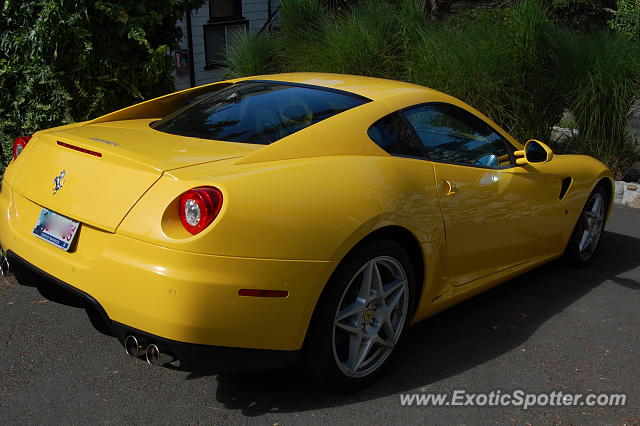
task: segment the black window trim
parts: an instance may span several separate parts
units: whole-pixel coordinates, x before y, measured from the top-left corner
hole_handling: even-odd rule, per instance
[[[408,126],[416,139],[420,142],[420,146],[423,153],[423,158],[407,155],[403,155],[389,154],[393,156],[405,158],[413,158],[438,163],[448,164],[476,168],[491,170],[504,170],[513,168],[517,166],[513,152],[517,150],[504,136],[500,131],[477,115],[465,109],[450,103],[444,102],[426,102],[399,109],[384,116],[374,122],[367,130],[367,131],[381,120],[394,114],[399,114]],[[424,106],[434,106],[443,105],[452,107],[472,115],[486,125],[502,138],[510,160],[510,164],[496,168],[455,162],[450,162],[432,159],[430,158],[417,133],[406,117],[404,112]]]
[[[209,24],[225,24],[230,23],[232,24],[237,22],[246,20],[243,15],[242,0],[235,0],[238,5],[240,10],[240,14],[238,15],[223,17],[213,17],[211,11],[212,13],[212,7],[214,7],[214,1],[209,0],[208,11],[209,16],[207,22]]]
[[[378,119],[372,124],[368,127],[367,132],[367,136],[377,145],[378,145],[369,135],[369,131],[380,122],[386,119],[395,115],[399,116],[400,118],[409,129],[414,138],[417,142],[419,149],[422,153],[422,155],[418,156],[407,154],[394,154],[387,151],[380,147],[382,149],[386,152],[395,157],[432,161],[428,157],[426,151],[413,127],[402,113],[402,108],[386,115]]]
[[[434,161],[430,159],[428,154],[420,138],[415,129],[411,124],[403,113],[406,108],[401,110],[396,111],[396,114],[398,114],[406,125],[407,125],[414,137],[418,144],[419,148],[422,152],[423,159],[430,161]]]
[[[242,80],[233,84],[253,83],[279,84],[312,89],[320,90],[334,93],[351,97],[359,100],[363,102],[361,105],[371,102],[373,100],[362,95],[347,91],[330,87],[315,85],[304,83],[293,82],[278,80],[265,80],[248,79]]]

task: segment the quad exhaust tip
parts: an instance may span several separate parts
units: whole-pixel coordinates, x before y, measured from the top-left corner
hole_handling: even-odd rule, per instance
[[[133,335],[128,335],[125,340],[124,344],[126,352],[129,356],[136,357],[140,357],[145,356],[148,363],[151,365],[159,366],[172,363],[177,360],[171,355],[162,353],[158,346],[154,344],[149,344],[146,348],[142,346],[138,339]]]
[[[162,353],[158,347],[154,344],[149,344],[146,349],[146,359],[149,364],[158,366],[167,364],[171,363],[176,360],[174,357],[168,354]]]
[[[0,260],[0,275],[5,276],[9,273],[10,267],[9,262],[6,256],[3,255],[1,259]]]
[[[125,346],[126,353],[130,356],[135,357],[139,357],[145,354],[146,352],[145,348],[141,346],[136,337],[132,335],[126,337],[124,346]]]

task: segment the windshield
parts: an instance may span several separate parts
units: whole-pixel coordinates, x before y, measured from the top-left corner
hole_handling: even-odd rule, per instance
[[[152,124],[151,127],[156,130],[177,135],[206,139],[259,144],[269,144],[332,116],[369,101],[370,100],[351,93],[305,85],[275,82],[252,82],[239,83],[220,90]]]

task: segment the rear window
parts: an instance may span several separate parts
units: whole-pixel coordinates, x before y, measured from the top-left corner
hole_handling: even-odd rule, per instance
[[[156,122],[150,126],[156,130],[177,135],[206,139],[258,144],[269,144],[330,117],[369,101],[365,98],[351,93],[313,86],[274,82],[242,82],[215,92]]]

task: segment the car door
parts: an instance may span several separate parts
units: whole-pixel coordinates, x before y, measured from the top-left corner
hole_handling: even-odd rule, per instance
[[[493,128],[474,114],[456,106],[443,103],[433,103],[410,108],[403,111],[403,115],[414,129],[429,160],[433,162],[438,198],[444,222],[447,245],[447,272],[453,285],[462,285],[541,256],[544,251],[544,245],[538,243],[544,234],[554,202],[553,192],[545,180],[544,174],[515,165],[512,146]]]

